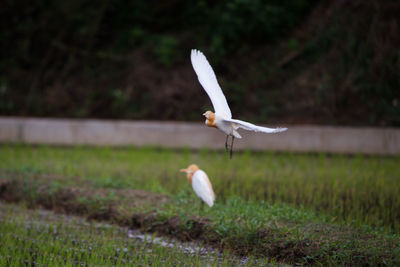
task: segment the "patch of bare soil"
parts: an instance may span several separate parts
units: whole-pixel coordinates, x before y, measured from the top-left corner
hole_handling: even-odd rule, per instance
[[[184,241],[189,241],[199,239],[205,241],[210,241],[206,236],[206,232],[211,231],[207,227],[209,223],[208,219],[192,216],[188,219],[184,221],[176,215],[171,217],[164,221],[159,220],[156,213],[151,214],[134,214],[131,218],[130,226],[136,228],[141,228],[147,231],[153,232],[164,233],[162,234],[172,235],[178,239]]]

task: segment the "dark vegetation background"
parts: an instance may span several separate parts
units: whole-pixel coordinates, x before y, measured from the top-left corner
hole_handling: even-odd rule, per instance
[[[190,63],[190,48],[197,48],[204,52],[213,66],[235,117],[261,122],[276,123],[308,123],[342,125],[400,125],[400,0],[345,0],[329,1],[303,0],[269,0],[194,1],[174,0],[158,1],[136,0],[63,1],[53,0],[20,1],[4,0],[0,6],[0,115],[60,117],[78,117],[178,120],[201,120],[202,111],[210,107],[211,103],[199,84]]]

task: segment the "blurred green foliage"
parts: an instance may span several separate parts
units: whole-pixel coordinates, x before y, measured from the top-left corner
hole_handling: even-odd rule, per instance
[[[345,1],[335,2],[311,0],[263,1],[257,0],[207,1],[202,0],[190,1],[177,0],[153,1],[102,0],[95,3],[88,1],[74,1],[37,0],[28,5],[20,1],[4,0],[0,9],[0,115],[9,115],[131,118],[136,119],[193,119],[198,117],[187,99],[199,98],[199,108],[209,105],[209,101],[192,79],[183,78],[182,67],[188,68],[188,55],[191,48],[198,48],[205,52],[215,70],[235,114],[259,121],[273,120],[313,122],[336,124],[400,125],[400,56],[398,50],[398,15],[400,4],[396,1]],[[311,73],[317,64],[322,73],[317,78],[303,77],[308,69]],[[287,85],[293,80],[292,89]]]

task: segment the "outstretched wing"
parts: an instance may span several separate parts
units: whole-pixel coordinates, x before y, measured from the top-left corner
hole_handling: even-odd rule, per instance
[[[203,87],[211,100],[216,114],[220,115],[221,117],[228,118],[232,118],[231,112],[221,88],[218,83],[216,76],[211,66],[207,60],[203,53],[198,50],[193,49],[191,52],[191,62],[194,69],[198,77],[199,82]]]
[[[252,124],[248,122],[243,121],[234,119],[224,119],[224,121],[230,122],[237,126],[236,127],[245,129],[245,130],[257,132],[270,133],[275,133],[282,132],[287,130],[287,128],[271,128],[263,127]]]

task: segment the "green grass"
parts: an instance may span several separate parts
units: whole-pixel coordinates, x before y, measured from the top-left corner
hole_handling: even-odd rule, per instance
[[[0,266],[20,266],[24,265],[41,266],[144,266],[150,265],[155,266],[206,266],[233,266],[241,263],[245,266],[263,266],[267,264],[266,260],[250,258],[245,263],[238,258],[226,253],[218,254],[213,250],[203,254],[200,249],[194,254],[184,253],[178,246],[172,247],[167,247],[151,243],[149,239],[145,242],[127,237],[127,228],[123,228],[113,225],[88,222],[73,216],[58,215],[48,212],[27,210],[21,206],[4,205],[0,203],[0,211],[1,215],[0,223]]]
[[[316,154],[268,153],[236,153],[230,162],[226,154],[204,150],[194,154],[190,150],[175,151],[162,149],[146,148],[141,149],[133,148],[120,149],[79,147],[73,148],[64,148],[17,146],[0,146],[0,171],[16,171],[26,173],[39,173],[72,177],[77,177],[66,182],[73,186],[79,180],[89,182],[95,187],[140,189],[172,195],[177,194],[188,187],[185,177],[178,170],[194,162],[207,172],[211,180],[219,202],[224,202],[230,197],[239,196],[245,199],[262,200],[271,203],[285,203],[314,210],[318,213],[332,216],[341,222],[351,223],[358,226],[366,224],[376,227],[382,227],[400,233],[400,199],[397,195],[400,191],[400,157],[356,156]]]
[[[203,150],[197,153],[186,150],[169,150],[150,148],[127,148],[121,149],[82,147],[69,148],[37,146],[0,146],[0,178],[9,183],[0,187],[0,196],[10,201],[21,201],[32,207],[43,207],[110,221],[120,225],[125,225],[176,237],[182,240],[196,239],[225,250],[246,255],[267,256],[279,261],[301,264],[340,265],[400,265],[400,238],[398,231],[399,202],[395,196],[399,191],[398,179],[399,157],[372,157],[316,154],[262,153],[236,153],[231,162],[226,154]],[[196,163],[209,174],[217,195],[217,202],[213,208],[200,209],[200,202],[194,195],[183,174],[177,171],[191,163]],[[141,202],[132,194],[132,189],[142,189],[168,195],[170,200]]]

